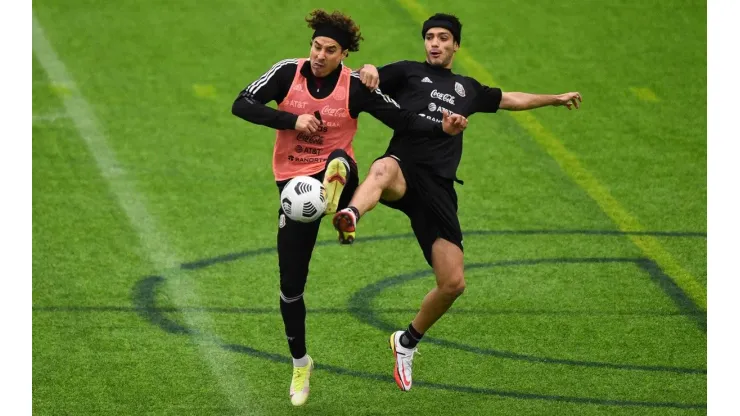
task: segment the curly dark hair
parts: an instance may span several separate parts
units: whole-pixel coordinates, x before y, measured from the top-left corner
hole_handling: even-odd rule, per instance
[[[348,16],[338,11],[334,11],[330,14],[322,9],[316,9],[310,13],[308,17],[305,19],[309,27],[315,30],[319,27],[325,25],[330,25],[348,34],[351,40],[348,49],[350,51],[355,52],[359,51],[359,43],[364,39],[361,35],[359,26]]]

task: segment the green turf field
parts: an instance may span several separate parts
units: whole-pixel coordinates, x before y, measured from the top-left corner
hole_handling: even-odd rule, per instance
[[[33,3],[33,405],[35,414],[310,415],[694,415],[707,413],[706,288],[707,281],[706,2],[614,0],[455,2],[408,0],[351,1],[146,1],[40,0]],[[366,42],[346,62],[350,67],[424,58],[419,24],[433,12],[455,12],[464,24],[462,47],[453,69],[508,91],[547,93],[578,91],[585,97],[581,111],[547,108],[526,112],[471,116],[459,175],[466,184],[457,188],[466,250],[466,293],[426,336],[414,365],[414,389],[404,394],[394,385],[388,332],[406,327],[434,281],[402,213],[380,207],[362,219],[354,247],[338,246],[330,222],[324,222],[313,258],[306,295],[309,352],[317,363],[308,405],[294,410],[288,398],[291,368],[278,307],[278,279],[275,247],[278,199],[270,168],[274,131],[242,121],[229,113],[235,95],[280,59],[307,56],[311,31],[302,20],[315,7],[343,9],[359,23]],[[354,144],[362,176],[385,148],[392,132],[365,114]]]

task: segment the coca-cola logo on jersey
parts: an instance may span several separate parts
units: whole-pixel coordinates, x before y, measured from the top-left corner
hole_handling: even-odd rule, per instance
[[[327,105],[322,108],[321,113],[322,115],[336,117],[340,118],[344,118],[349,116],[348,109],[346,108],[332,108]]]
[[[431,92],[431,98],[435,98],[448,103],[452,105],[455,105],[455,96],[454,96],[450,94],[444,94],[440,92],[439,93],[436,89]]]
[[[324,145],[324,137],[318,134],[314,134],[304,133],[302,132],[297,135],[297,140],[307,143],[312,144]]]

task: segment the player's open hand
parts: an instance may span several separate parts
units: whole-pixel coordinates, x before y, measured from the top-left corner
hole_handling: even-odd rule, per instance
[[[467,126],[468,120],[463,116],[459,114],[454,114],[450,115],[449,111],[444,110],[443,113],[442,127],[444,132],[450,135],[457,135],[463,132]]]
[[[294,129],[300,132],[307,133],[315,133],[318,129],[321,123],[313,114],[303,114],[298,116]]]
[[[372,91],[378,88],[379,84],[379,74],[377,68],[374,66],[369,64],[365,64],[359,72],[361,82]]]
[[[555,106],[560,106],[565,105],[570,111],[574,106],[577,110],[580,106],[580,102],[582,102],[582,98],[579,92],[570,92],[568,93],[561,94],[556,97],[557,101]]]

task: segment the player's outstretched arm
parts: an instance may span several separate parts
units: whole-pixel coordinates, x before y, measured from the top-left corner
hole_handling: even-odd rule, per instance
[[[503,92],[499,108],[512,111],[518,111],[529,110],[547,106],[566,106],[569,110],[574,107],[578,109],[582,100],[580,93],[576,92],[572,92],[556,95],[533,94],[520,92]]]
[[[475,93],[471,114],[480,112],[483,113],[494,113],[501,109],[512,111],[518,111],[529,110],[546,106],[565,106],[570,110],[572,107],[579,108],[582,100],[580,93],[576,92],[572,92],[556,95],[533,94],[520,92],[503,92],[500,88],[483,85],[473,78],[467,78],[470,82]]]

